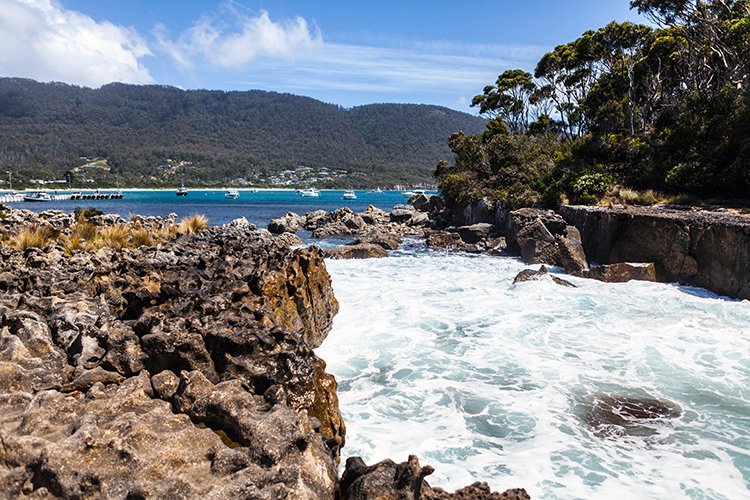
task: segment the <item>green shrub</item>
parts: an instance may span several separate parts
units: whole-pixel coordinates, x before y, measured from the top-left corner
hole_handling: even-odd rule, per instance
[[[593,173],[586,173],[576,178],[571,184],[571,198],[574,203],[585,204],[593,204],[598,202],[609,190],[613,184],[613,178],[609,173],[603,172],[597,172]]]
[[[471,186],[471,182],[469,177],[466,173],[460,172],[447,174],[442,180],[439,186],[439,191],[449,204],[456,204],[468,199]]]

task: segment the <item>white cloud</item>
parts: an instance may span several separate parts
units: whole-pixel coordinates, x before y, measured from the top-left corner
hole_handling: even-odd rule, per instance
[[[106,22],[97,22],[88,16],[64,8],[53,0],[0,0],[0,75],[26,77],[44,81],[59,81],[96,87],[114,81],[133,83],[149,83],[154,80],[141,62],[142,57],[152,54],[146,44],[134,30]]]
[[[322,46],[322,37],[318,30],[309,26],[306,20],[300,17],[285,22],[273,22],[265,10],[256,16],[248,16],[235,9],[231,3],[224,8],[230,13],[232,24],[228,25],[205,16],[197,21],[174,41],[169,39],[166,29],[162,26],[158,26],[155,33],[158,45],[181,69],[190,70],[205,63],[224,69],[239,69],[245,67],[260,56],[286,60],[308,57]]]

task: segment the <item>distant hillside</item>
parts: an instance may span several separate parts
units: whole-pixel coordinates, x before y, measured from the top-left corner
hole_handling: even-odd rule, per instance
[[[109,84],[97,90],[56,83],[46,84],[24,79],[2,78],[0,82],[0,169],[12,169],[17,177],[58,178],[65,172],[86,162],[81,157],[106,159],[111,172],[101,169],[98,175],[105,184],[116,177],[124,184],[173,184],[180,173],[164,166],[190,161],[186,180],[192,183],[218,182],[238,178],[254,181],[271,178],[277,172],[303,165],[316,169],[324,168],[349,172],[346,178],[328,182],[356,186],[406,183],[429,180],[437,161],[452,157],[446,143],[450,134],[459,130],[473,134],[483,131],[484,119],[438,106],[399,104],[376,104],[347,109],[305,97],[261,91],[231,91],[181,90],[174,87]]]

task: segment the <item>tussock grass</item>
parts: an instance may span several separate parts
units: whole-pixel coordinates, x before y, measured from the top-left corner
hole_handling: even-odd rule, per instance
[[[17,233],[8,238],[8,243],[10,247],[20,250],[24,250],[30,248],[43,248],[53,241],[57,236],[53,230],[48,227],[44,227],[36,225],[32,225],[23,228]]]
[[[653,190],[639,191],[626,188],[619,188],[616,193],[618,199],[624,204],[644,206],[648,206],[665,203],[666,198]]]
[[[113,225],[103,228],[99,233],[99,241],[101,242],[101,246],[111,248],[116,250],[120,250],[128,246],[130,234],[128,226],[122,223],[117,223]]]
[[[135,228],[131,228],[130,240],[129,243],[131,247],[136,248],[142,246],[154,246],[155,244],[154,236],[147,230],[141,227],[137,227]]]
[[[190,234],[202,230],[208,229],[210,226],[209,221],[205,215],[199,214],[194,214],[182,219],[179,225],[178,231],[182,234]]]
[[[640,191],[619,186],[615,186],[602,200],[602,205],[606,205],[610,206],[617,204],[640,206],[649,206],[671,204],[701,206],[701,200],[693,196],[683,195],[666,195],[653,190]]]
[[[91,251],[106,247],[116,250],[146,246],[156,246],[181,234],[188,234],[210,228],[208,219],[203,215],[197,214],[185,218],[178,224],[167,222],[161,225],[154,224],[144,227],[138,217],[131,216],[130,222],[120,222],[110,226],[101,227],[91,223],[83,213],[79,213],[69,235],[62,235],[48,227],[44,227],[34,224],[25,227],[13,234],[0,230],[0,244],[22,250],[32,247],[42,248],[55,241],[61,243],[67,255],[82,251]]]
[[[96,238],[97,234],[96,226],[88,221],[86,218],[81,215],[77,220],[75,225],[73,228],[70,238],[75,239],[88,241],[92,241]]]
[[[179,234],[179,227],[175,224],[171,223],[158,230],[155,233],[158,238],[166,240],[171,239],[175,237]]]

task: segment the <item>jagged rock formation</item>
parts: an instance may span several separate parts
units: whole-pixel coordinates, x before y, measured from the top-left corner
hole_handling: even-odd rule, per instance
[[[65,257],[59,244],[19,251],[0,246],[0,444],[0,491],[7,496],[34,496],[144,498],[175,497],[332,498],[338,488],[336,467],[345,432],[336,397],[336,382],[312,351],[323,339],[338,308],[320,252],[314,248],[292,250],[284,241],[248,226],[236,225],[178,237],[162,246],[119,251],[105,249]]]

